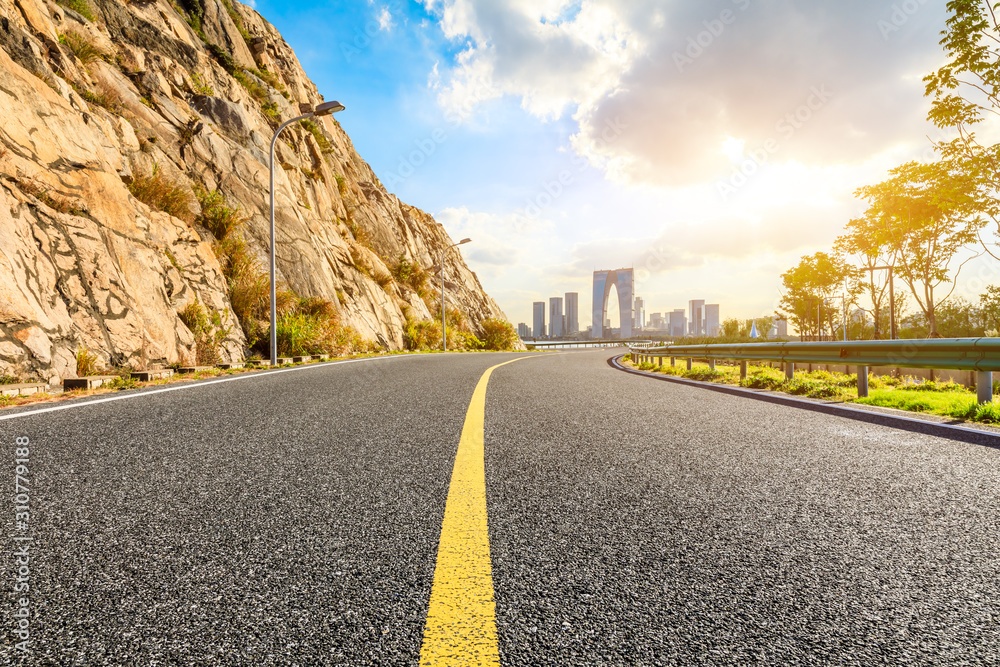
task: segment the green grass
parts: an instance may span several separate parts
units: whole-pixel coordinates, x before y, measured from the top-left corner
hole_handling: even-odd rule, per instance
[[[949,392],[910,390],[904,392],[897,389],[877,389],[870,390],[868,398],[855,398],[855,402],[861,404],[893,408],[909,411],[927,413],[960,419],[975,419],[977,411],[976,397],[970,392]]]
[[[87,65],[104,57],[104,53],[85,36],[75,32],[68,32],[63,34],[59,35],[59,42],[67,47],[80,61],[83,65]]]
[[[94,21],[96,18],[92,5],[86,0],[57,0],[58,4],[74,11],[81,15],[89,21]]]
[[[793,379],[788,380],[780,369],[763,366],[759,367],[750,366],[746,378],[740,381],[738,367],[718,365],[714,372],[705,363],[696,362],[689,372],[682,361],[677,367],[659,366],[654,363],[645,362],[637,366],[640,370],[651,371],[696,380],[737,384],[743,387],[775,391],[817,399],[828,399],[937,415],[950,418],[988,423],[1000,423],[1000,403],[977,405],[976,394],[963,386],[952,382],[941,383],[909,377],[869,377],[869,397],[863,398],[857,397],[857,379],[855,375],[822,371],[796,372]],[[626,355],[623,361],[631,361],[631,355]]]

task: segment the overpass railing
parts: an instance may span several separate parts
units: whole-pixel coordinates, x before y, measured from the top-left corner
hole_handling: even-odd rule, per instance
[[[950,339],[922,339],[822,342],[788,342],[694,345],[667,345],[629,348],[635,358],[641,361],[651,361],[657,357],[662,367],[664,358],[670,358],[672,366],[677,358],[686,359],[689,370],[693,358],[706,359],[713,369],[717,360],[734,360],[740,362],[741,379],[746,377],[748,361],[766,361],[784,363],[786,376],[791,380],[796,363],[852,365],[857,367],[859,397],[868,396],[868,366],[892,366],[908,368],[947,369],[972,371],[976,373],[977,398],[980,403],[992,401],[992,373],[1000,371],[1000,338],[954,338]]]

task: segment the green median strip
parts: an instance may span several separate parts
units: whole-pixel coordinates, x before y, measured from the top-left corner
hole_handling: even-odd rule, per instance
[[[869,396],[859,399],[857,392],[857,379],[855,375],[824,371],[796,371],[793,379],[788,380],[782,370],[765,366],[749,366],[746,379],[741,380],[739,365],[728,366],[718,362],[713,370],[708,364],[695,362],[690,371],[684,366],[659,366],[653,363],[635,364],[627,354],[621,361],[628,366],[639,370],[694,380],[780,392],[808,398],[832,400],[932,414],[955,419],[985,423],[1000,423],[1000,402],[978,405],[975,392],[955,383],[941,383],[909,377],[891,377],[869,376]]]

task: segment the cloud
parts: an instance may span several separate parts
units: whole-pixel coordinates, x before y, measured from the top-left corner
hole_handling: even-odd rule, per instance
[[[379,25],[379,29],[383,31],[390,31],[395,24],[392,22],[392,15],[387,7],[382,7],[377,16],[377,20]]]
[[[465,119],[480,103],[506,95],[517,99],[527,112],[545,120],[571,115],[579,128],[570,141],[574,149],[621,182],[676,186],[718,178],[732,167],[720,148],[727,137],[744,141],[748,152],[771,146],[770,157],[775,162],[797,161],[807,164],[859,163],[902,142],[919,141],[926,129],[920,77],[936,65],[938,31],[944,23],[944,8],[925,3],[889,33],[884,22],[892,20],[892,9],[868,0],[846,0],[836,3],[801,3],[790,0],[710,0],[688,3],[654,0],[426,0],[424,5],[439,18],[441,29],[459,48],[448,68],[442,64],[439,103]],[[613,142],[603,137],[609,124],[622,121],[626,128]]]

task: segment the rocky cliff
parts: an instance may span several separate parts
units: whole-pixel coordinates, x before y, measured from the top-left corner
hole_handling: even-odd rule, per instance
[[[253,10],[233,0],[60,0],[0,0],[0,257],[0,374],[39,375],[48,379],[75,375],[77,349],[95,351],[106,365],[161,365],[186,361],[193,354],[194,336],[178,314],[196,300],[228,325],[219,350],[224,361],[243,357],[248,340],[234,313],[216,236],[202,224],[204,196],[215,191],[246,220],[239,228],[250,258],[265,270],[268,247],[268,147],[276,126],[323,100],[278,31]],[[405,321],[429,319],[438,306],[435,292],[437,256],[453,241],[432,217],[389,194],[332,116],[288,127],[276,145],[277,266],[280,280],[298,294],[323,298],[335,304],[342,320],[365,338],[396,349],[403,347]],[[457,305],[475,333],[485,318],[506,318],[456,252],[447,253],[445,268],[450,305]],[[133,195],[139,182],[167,187],[171,206],[150,206]],[[427,269],[432,280],[427,289],[399,277],[400,264]]]

